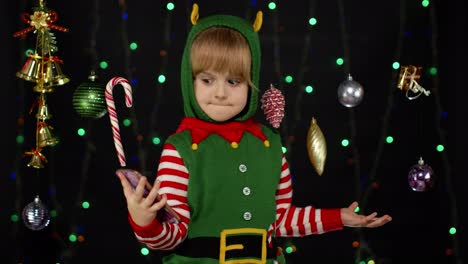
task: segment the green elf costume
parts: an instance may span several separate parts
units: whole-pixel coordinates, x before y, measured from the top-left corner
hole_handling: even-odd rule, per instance
[[[250,89],[249,100],[244,110],[230,121],[219,123],[212,120],[202,110],[195,99],[190,55],[191,45],[198,34],[211,27],[226,27],[240,32],[246,39],[251,51],[251,81],[258,88],[260,67],[260,46],[257,32],[261,26],[262,15],[260,11],[253,25],[241,18],[225,15],[211,16],[198,20],[198,7],[195,3],[192,13],[192,27],[183,53],[181,77],[185,117],[174,134],[165,142],[156,178],[160,181],[160,194],[166,194],[169,204],[180,217],[180,221],[169,220],[158,217],[147,226],[137,226],[129,216],[129,221],[137,239],[151,249],[168,251],[162,261],[166,264],[195,264],[286,263],[280,248],[274,245],[274,236],[302,236],[322,233],[343,228],[339,209],[318,209],[311,207],[299,208],[292,205],[292,185],[288,165],[281,150],[281,139],[276,131],[252,120],[257,109],[258,93],[257,89]]]

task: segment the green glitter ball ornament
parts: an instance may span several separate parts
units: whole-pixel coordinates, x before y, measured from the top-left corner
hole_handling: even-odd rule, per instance
[[[105,99],[105,85],[97,82],[97,76],[92,72],[88,78],[90,80],[78,86],[73,95],[73,106],[75,110],[81,117],[86,118],[90,118],[97,119],[103,117],[107,112],[107,107]]]

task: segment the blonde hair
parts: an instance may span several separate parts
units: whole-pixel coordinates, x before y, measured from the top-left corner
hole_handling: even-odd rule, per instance
[[[232,75],[240,78],[248,83],[250,87],[255,88],[251,80],[251,55],[249,46],[245,38],[238,31],[225,27],[212,27],[200,33],[193,42],[190,55],[193,77],[206,70],[211,70],[222,73],[226,72]]]

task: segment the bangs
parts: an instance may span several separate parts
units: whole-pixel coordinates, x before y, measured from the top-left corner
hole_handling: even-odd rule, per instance
[[[249,47],[244,37],[238,32],[231,29],[218,27],[208,29],[198,35],[191,48],[191,56],[192,72],[194,76],[203,71],[210,70],[217,72],[228,73],[234,76],[242,79],[250,84],[251,82],[250,74],[251,60],[251,56]]]

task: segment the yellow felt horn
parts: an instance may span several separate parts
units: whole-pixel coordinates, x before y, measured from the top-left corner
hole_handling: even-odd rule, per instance
[[[256,15],[255,22],[254,20],[253,27],[254,31],[257,32],[259,31],[262,25],[263,19],[263,15],[262,11],[258,11]]]
[[[197,4],[195,3],[194,2],[191,14],[191,21],[193,25],[196,25],[199,18],[199,8]]]

